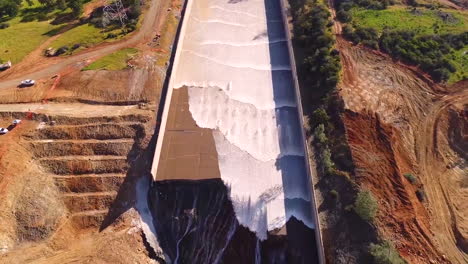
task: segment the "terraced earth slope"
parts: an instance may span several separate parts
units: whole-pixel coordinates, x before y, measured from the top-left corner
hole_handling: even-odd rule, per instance
[[[114,263],[146,263],[152,261],[148,256],[154,254],[146,249],[135,204],[135,184],[144,173],[145,149],[153,133],[152,111],[142,110],[137,114],[131,114],[91,117],[79,117],[53,116],[40,114],[34,115],[33,120],[24,120],[22,124],[0,139],[1,146],[4,151],[0,157],[2,196],[3,208],[0,212],[0,218],[6,225],[0,231],[0,241],[3,253],[0,257],[2,262],[17,263],[34,262],[30,259],[43,259],[49,263],[63,263],[77,259],[101,260]],[[25,113],[3,113],[2,123]],[[122,249],[121,253],[116,254],[108,250],[114,247]],[[15,161],[11,159],[11,155],[18,155]],[[22,254],[26,248],[31,254]]]
[[[131,160],[135,158],[136,139],[143,134],[141,123],[127,122],[118,123],[112,122],[110,123],[94,123],[75,125],[61,125],[47,126],[37,130],[29,141],[34,157],[38,159],[40,165],[48,172],[62,194],[62,198],[68,210],[72,215],[72,221],[81,227],[99,227],[116,197],[118,191],[125,178]]]

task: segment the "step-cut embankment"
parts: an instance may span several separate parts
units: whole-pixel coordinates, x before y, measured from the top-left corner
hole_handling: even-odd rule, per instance
[[[70,214],[73,224],[80,228],[94,228],[99,227],[108,214],[109,209],[113,204],[122,184],[123,184],[132,159],[138,151],[138,141],[145,135],[144,124],[127,119],[114,118],[116,122],[100,123],[88,122],[81,120],[63,118],[54,125],[47,123],[43,124],[33,133],[27,136],[28,143],[35,157],[45,170],[49,172],[59,190],[62,194],[62,199]]]
[[[140,123],[104,123],[100,124],[89,124],[71,125],[49,126],[41,129],[31,137],[34,139],[95,139],[104,140],[115,139],[134,138],[141,135],[143,128]]]
[[[51,157],[55,156],[78,155],[88,156],[95,155],[107,155],[126,156],[131,150],[135,142],[132,138],[125,138],[123,139],[118,139],[100,140],[96,139],[78,140],[54,140],[50,139],[30,141],[30,143],[33,153],[37,157]]]

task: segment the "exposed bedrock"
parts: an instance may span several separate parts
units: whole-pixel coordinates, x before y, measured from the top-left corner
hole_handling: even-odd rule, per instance
[[[317,262],[314,231],[293,217],[281,228],[269,232],[267,239],[262,241],[251,231],[239,224],[228,196],[229,191],[220,179],[211,179],[209,180],[190,181],[176,180],[155,182],[149,192],[149,203],[157,236],[161,247],[173,263],[191,263],[195,264],[216,263],[301,263],[312,264]]]

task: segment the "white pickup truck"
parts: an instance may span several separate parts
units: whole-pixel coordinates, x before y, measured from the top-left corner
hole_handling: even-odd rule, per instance
[[[0,64],[0,71],[3,71],[8,69],[11,68],[12,64],[11,61],[9,61],[3,64]]]

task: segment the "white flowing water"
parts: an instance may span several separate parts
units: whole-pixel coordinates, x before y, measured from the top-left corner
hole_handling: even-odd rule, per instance
[[[213,0],[193,0],[191,10],[188,10],[187,24],[177,69],[174,76],[174,88],[188,87],[189,101],[189,109],[198,126],[213,129],[221,177],[230,190],[230,197],[239,223],[255,232],[261,240],[266,239],[268,231],[282,227],[292,215],[311,228],[315,228],[311,217],[310,188],[304,161],[304,152],[292,79],[291,70],[278,0],[249,0],[245,1]]]

